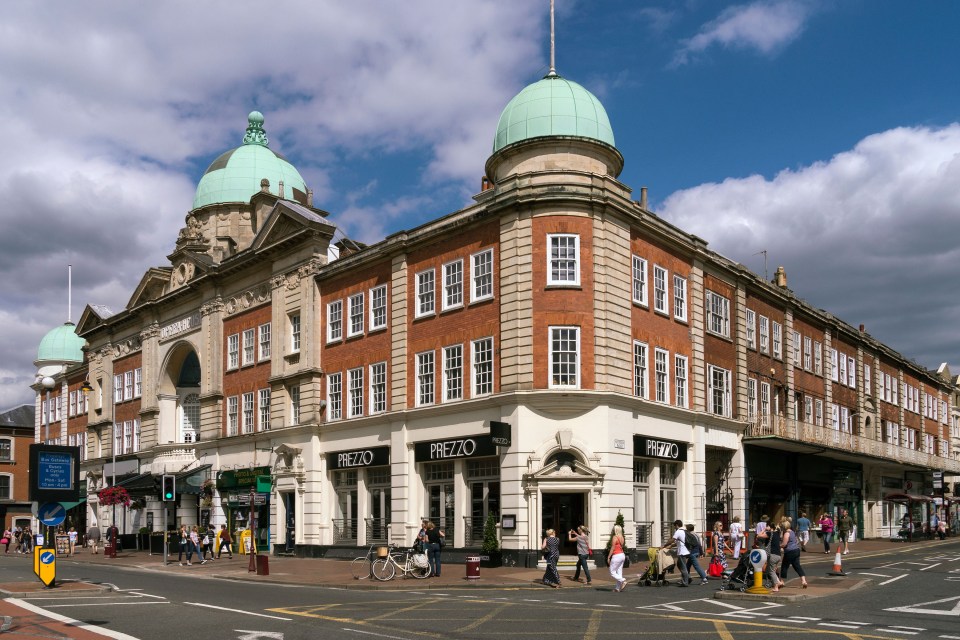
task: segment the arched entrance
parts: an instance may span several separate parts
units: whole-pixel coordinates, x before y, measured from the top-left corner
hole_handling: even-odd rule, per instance
[[[198,442],[201,437],[200,427],[201,413],[200,398],[202,370],[198,355],[191,344],[184,342],[175,346],[170,352],[161,377],[159,398],[160,418],[158,444],[183,443],[187,444]]]

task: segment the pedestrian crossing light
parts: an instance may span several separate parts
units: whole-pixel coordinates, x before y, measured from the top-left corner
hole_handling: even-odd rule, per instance
[[[162,475],[162,501],[169,502],[176,500],[176,480],[174,475]]]

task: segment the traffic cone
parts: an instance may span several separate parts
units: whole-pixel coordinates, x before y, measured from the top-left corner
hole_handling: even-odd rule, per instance
[[[835,556],[834,564],[832,570],[826,575],[835,576],[844,576],[848,575],[842,570],[842,554],[838,551]]]

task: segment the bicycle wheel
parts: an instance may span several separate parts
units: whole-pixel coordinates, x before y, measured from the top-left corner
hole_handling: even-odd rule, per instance
[[[381,581],[388,581],[395,577],[396,570],[395,565],[387,558],[381,558],[374,561],[372,565],[372,573],[375,578]]]
[[[408,571],[413,577],[418,579],[422,579],[430,577],[431,572],[431,568],[429,564],[425,567],[420,567],[415,564],[411,558],[408,565]]]
[[[351,564],[351,567],[353,578],[359,580],[369,578],[372,574],[372,566],[368,557],[364,556],[365,557],[359,557],[353,560]]]

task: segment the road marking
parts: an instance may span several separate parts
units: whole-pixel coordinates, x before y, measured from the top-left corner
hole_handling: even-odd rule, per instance
[[[472,595],[459,595],[458,598],[477,598],[480,596]]]
[[[939,638],[942,638],[946,640],[960,640],[960,636],[946,635],[940,635]]]
[[[905,577],[910,574],[903,574],[894,578],[881,582],[878,586],[882,586],[896,581],[901,579]]]
[[[888,578],[891,576],[884,574],[870,573],[866,572],[862,572],[857,575],[865,575],[869,576],[882,577]]]
[[[344,631],[352,632],[360,634],[368,635],[396,640],[406,640],[408,639],[399,636],[395,636],[367,631],[347,628],[343,628]]]
[[[893,628],[878,628],[877,631],[880,632],[894,633],[908,635],[916,635],[920,632],[914,631],[910,631]]]
[[[929,569],[933,568],[943,563],[938,562],[934,564],[920,569],[920,571],[925,571]]]
[[[767,619],[770,621],[785,622],[792,623],[803,624],[807,622],[806,620],[802,620],[790,618],[785,618],[771,617]]]
[[[814,617],[792,616],[790,617],[797,620],[808,621],[809,621],[813,622],[823,620],[820,618]]]
[[[284,634],[280,632],[259,631],[235,629],[234,632],[246,634],[239,637],[238,640],[259,640],[259,638],[267,638],[275,640],[283,640]]]
[[[198,606],[217,610],[233,612],[248,615],[280,620],[291,621],[292,618],[281,617],[244,610],[217,606],[204,603],[198,603],[184,602],[184,604]]]
[[[948,616],[960,616],[960,596],[953,597],[937,600],[918,603],[910,606],[889,608],[884,610],[891,611],[917,613]],[[927,605],[932,605],[957,601],[951,609],[937,609],[923,608]]]
[[[562,604],[575,605],[582,606],[586,604],[581,602],[561,601],[556,601],[556,604]]]
[[[602,607],[615,608],[619,608],[623,605],[613,604],[599,604],[598,606]]]
[[[151,602],[113,602],[91,603],[62,604],[56,605],[44,605],[49,608],[89,607],[100,606],[119,606],[142,605],[162,605],[169,604],[169,601],[157,602],[153,601]]]
[[[528,602],[542,602],[542,600],[538,599],[523,599],[523,601]]]
[[[829,623],[820,623],[819,627],[820,626],[824,626],[837,628],[850,629],[857,629],[861,628],[861,624],[851,624]]]
[[[106,636],[115,640],[138,640],[137,638],[117,631],[95,625],[93,625],[42,609],[36,606],[17,598],[9,598],[7,601],[15,605],[42,616],[73,626]]]

